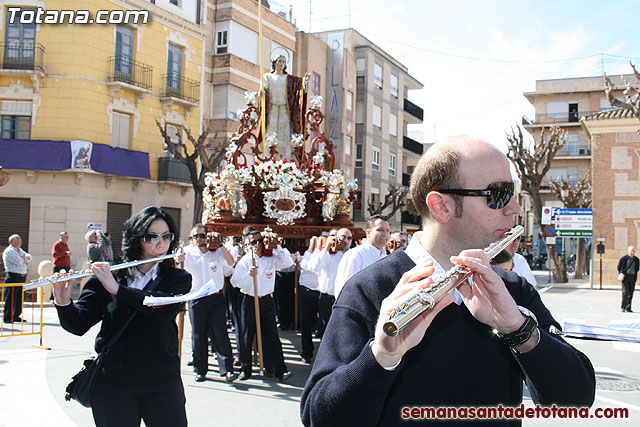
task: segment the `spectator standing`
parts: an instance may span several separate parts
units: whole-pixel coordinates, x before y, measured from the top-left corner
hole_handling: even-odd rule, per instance
[[[88,242],[87,251],[89,262],[107,262],[106,253],[107,247],[112,245],[110,239],[97,230],[90,230],[86,233],[85,238]]]
[[[640,263],[639,259],[635,255],[635,246],[628,246],[628,254],[620,258],[617,268],[618,272],[624,275],[622,282],[622,293],[621,312],[632,312],[631,307],[632,299]]]
[[[32,258],[30,254],[21,249],[22,240],[19,234],[13,234],[8,239],[9,245],[3,252],[3,262],[6,270],[5,283],[24,283],[27,277],[28,265]],[[5,288],[4,323],[22,322],[20,315],[22,312],[22,286],[13,286]]]
[[[64,269],[67,273],[70,269],[70,265],[71,263],[70,259],[71,253],[68,244],[69,237],[68,232],[64,231],[60,233],[60,239],[54,243],[52,247],[53,271],[55,273],[60,271]]]

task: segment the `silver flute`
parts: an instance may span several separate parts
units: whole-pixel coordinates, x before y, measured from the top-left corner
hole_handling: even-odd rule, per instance
[[[31,283],[24,285],[23,288],[27,290],[55,283],[70,280],[81,278],[93,275],[93,273],[89,268],[75,273],[61,275],[56,277],[50,276],[31,281]],[[175,253],[171,253],[157,257],[123,263],[111,266],[109,270],[113,271],[128,268],[147,263],[160,261],[165,259],[172,258],[177,254]]]
[[[383,326],[384,332],[390,337],[396,336],[398,332],[427,311],[431,309],[447,294],[466,280],[473,274],[468,266],[458,265],[451,268],[447,273],[442,276],[427,289],[423,289],[411,294],[402,302],[395,307],[391,313],[390,318]],[[483,250],[491,260],[515,240],[523,234],[524,228],[519,224],[506,233],[506,237],[498,242],[492,244]]]

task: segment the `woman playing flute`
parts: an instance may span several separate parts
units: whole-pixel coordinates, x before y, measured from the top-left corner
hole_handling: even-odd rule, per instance
[[[181,303],[154,308],[142,306],[146,295],[167,296],[187,293],[191,287],[191,276],[183,270],[174,268],[173,259],[167,259],[160,262],[150,262],[112,273],[107,262],[92,263],[90,267],[94,275],[85,285],[77,302],[71,301],[71,287],[68,281],[53,284],[55,304],[62,327],[73,334],[84,335],[93,325],[102,322],[95,343],[95,350],[99,352],[110,337],[135,310],[135,315],[120,337],[111,348],[104,361],[91,398],[91,405],[96,426],[139,426],[142,419],[148,427],[163,426],[186,426],[185,397],[180,372],[177,329],[174,319],[181,309]],[[150,206],[136,213],[124,223],[122,250],[125,261],[148,259],[166,254],[176,246],[176,227],[171,217],[162,209]]]

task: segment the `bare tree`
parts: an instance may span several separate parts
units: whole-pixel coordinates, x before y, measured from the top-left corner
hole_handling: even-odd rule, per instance
[[[193,224],[197,223],[202,221],[203,201],[203,191],[205,187],[205,174],[209,172],[214,172],[224,158],[229,141],[225,139],[216,144],[209,140],[210,130],[208,129],[204,130],[196,140],[191,133],[190,129],[185,127],[184,130],[186,137],[193,147],[193,151],[190,154],[187,145],[183,142],[182,137],[179,132],[175,142],[167,132],[167,124],[162,125],[158,120],[155,121],[163,138],[166,150],[170,152],[175,158],[187,166],[194,194],[194,203]]]
[[[542,199],[540,195],[540,188],[551,166],[551,161],[567,141],[567,132],[562,130],[557,126],[549,128],[542,128],[539,140],[534,140],[524,137],[521,126],[517,126],[517,131],[512,128],[511,133],[507,133],[508,149],[507,157],[512,161],[515,166],[517,174],[521,181],[521,189],[531,196],[535,218],[538,227],[542,230]],[[554,280],[559,283],[564,283],[568,281],[564,264],[560,260],[555,245],[546,245]]]
[[[401,208],[405,205],[404,200],[410,188],[403,186],[397,187],[393,184],[389,184],[387,193],[382,204],[378,203],[374,203],[373,195],[370,196],[367,210],[371,216],[378,216],[385,220],[387,220],[393,216]],[[391,207],[391,212],[387,214],[383,214],[383,211],[389,207]]]
[[[585,175],[575,186],[571,187],[569,182],[562,178],[549,182],[550,189],[555,196],[562,201],[565,207],[570,208],[591,208],[592,200],[591,174],[589,170]],[[582,280],[586,255],[584,244],[584,238],[579,238],[577,252],[574,277]]]
[[[607,75],[604,75],[605,83],[605,92],[611,106],[620,108],[631,111],[634,116],[640,120],[640,93],[638,89],[633,87],[629,82],[624,79],[622,79],[626,87],[623,93],[624,95],[624,101],[617,99],[613,94],[615,87]],[[636,78],[640,81],[640,75],[633,63],[630,62],[630,65]]]

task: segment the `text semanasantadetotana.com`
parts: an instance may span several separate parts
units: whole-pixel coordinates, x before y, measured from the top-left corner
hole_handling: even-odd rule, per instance
[[[581,408],[556,406],[545,406],[525,407],[523,403],[519,406],[513,407],[500,405],[493,407],[421,407],[417,406],[403,407],[401,411],[401,419],[502,419],[555,418],[562,419],[573,418],[577,419],[586,418],[600,418],[604,419],[619,418],[629,418],[629,410],[625,408],[596,408],[592,409],[585,407]]]

